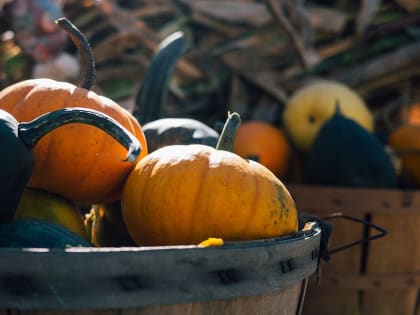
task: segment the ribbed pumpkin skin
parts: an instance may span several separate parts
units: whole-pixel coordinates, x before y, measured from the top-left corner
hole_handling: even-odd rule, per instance
[[[281,181],[262,165],[253,161],[248,161],[228,151],[217,150],[211,147],[197,144],[198,145],[171,145],[154,151],[140,161],[130,175],[125,185],[122,200],[122,213],[130,235],[140,245],[167,245],[196,244],[210,237],[217,237],[229,241],[259,239],[295,233],[297,229],[297,212],[293,199]]]
[[[80,202],[92,203],[107,202],[118,200],[125,180],[135,164],[123,161],[127,151],[118,142],[101,130],[91,126],[80,124],[67,124],[45,136],[34,148],[35,166],[28,187],[43,189],[60,195],[68,199]],[[76,87],[72,84],[48,79],[33,79],[19,82],[3,89],[0,93],[0,107],[10,113],[19,121],[29,121],[44,113],[66,107],[83,107],[97,110],[111,116],[138,138],[142,146],[142,151],[138,159],[144,157],[147,153],[147,144],[141,128],[136,119],[127,111],[111,100],[86,89]]]

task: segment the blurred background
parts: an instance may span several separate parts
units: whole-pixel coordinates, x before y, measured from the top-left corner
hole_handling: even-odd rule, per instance
[[[88,39],[93,50],[96,64],[96,81],[93,90],[111,98],[127,109],[133,110],[136,96],[142,83],[147,68],[161,41],[176,31],[183,31],[187,41],[187,49],[177,63],[169,84],[169,91],[164,106],[167,117],[194,117],[216,129],[225,119],[227,111],[237,111],[244,120],[262,120],[282,129],[281,115],[291,95],[309,82],[319,79],[329,79],[345,84],[361,96],[373,114],[376,134],[387,133],[399,120],[403,109],[420,101],[420,0],[379,1],[375,0],[352,1],[344,0],[283,1],[273,0],[125,0],[78,1],[74,0],[1,0],[0,88],[28,78],[43,77],[77,83],[80,69],[76,47],[53,20],[64,15],[75,24]]]
[[[182,31],[187,41],[187,48],[178,61],[169,81],[168,93],[163,105],[166,117],[194,118],[219,131],[228,111],[238,111],[243,122],[262,121],[284,133],[280,135],[265,127],[252,125],[244,137],[244,148],[248,143],[253,156],[261,154],[259,161],[287,182],[353,188],[399,188],[405,193],[361,190],[354,194],[350,191],[307,190],[291,189],[300,211],[311,211],[316,214],[336,209],[349,211],[386,228],[389,233],[385,239],[338,256],[324,274],[324,278],[331,274],[331,287],[324,291],[315,286],[306,299],[307,314],[382,314],[420,315],[420,295],[418,290],[419,250],[419,227],[418,196],[412,192],[420,187],[420,0],[229,0],[49,0],[0,0],[0,89],[22,80],[43,77],[78,84],[80,73],[78,51],[70,39],[53,21],[65,15],[86,36],[93,50],[96,66],[96,79],[93,90],[112,99],[130,111],[134,110],[137,96],[151,61],[163,40],[175,32]],[[360,115],[358,122],[374,121],[367,131],[343,118],[335,119],[310,151],[307,146],[302,150],[290,127],[284,121],[302,128],[304,144],[313,141],[318,131],[311,127],[318,116],[325,120],[333,115],[332,104],[340,96],[346,115]],[[298,105],[291,105],[292,97],[309,84],[321,80],[341,83],[360,96],[369,110],[367,116],[362,105],[334,85],[310,93],[301,111]],[[347,228],[345,224],[334,228],[335,240],[356,240],[369,234],[369,228]],[[385,288],[374,278],[359,282],[359,275],[385,275]],[[346,276],[340,284],[334,272],[357,275],[353,283]],[[288,119],[284,119],[285,109],[294,107],[298,110]],[[329,109],[320,101],[330,98]],[[361,288],[373,289],[362,296]],[[251,136],[259,134],[253,142]]]
[[[408,104],[419,100],[420,4],[415,0],[378,1],[315,0],[311,1],[207,0],[113,0],[91,1],[1,0],[1,87],[26,78],[35,77],[48,77],[76,82],[78,77],[77,53],[74,46],[53,23],[54,19],[65,15],[86,35],[93,49],[97,68],[95,89],[130,108],[150,59],[162,39],[178,30],[184,31],[188,39],[188,49],[178,64],[172,79],[167,103],[168,115],[196,117],[211,124],[218,120],[224,120],[226,110],[236,110],[246,119],[262,119],[280,125],[279,114],[289,95],[307,81],[318,77],[338,80],[349,85],[362,95],[380,120],[380,112],[400,104]],[[35,47],[34,41],[43,47]]]

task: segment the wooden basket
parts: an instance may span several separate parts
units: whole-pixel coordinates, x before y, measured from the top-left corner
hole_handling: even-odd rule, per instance
[[[308,277],[316,271],[319,265],[318,257],[321,233],[319,225],[315,223],[310,229],[301,231],[293,236],[245,242],[228,242],[222,247],[177,246],[122,248],[72,248],[65,250],[39,249],[0,249],[0,315],[15,314],[25,315],[41,313],[56,314],[121,314],[127,312],[138,314],[236,314],[240,315],[270,314],[291,315],[300,314]]]
[[[299,210],[323,217],[339,212],[369,221],[386,229],[388,233],[385,237],[338,253],[332,257],[330,263],[320,263],[322,273],[318,284],[316,277],[311,277],[303,310],[304,315],[397,315],[420,315],[419,304],[420,272],[420,192],[383,189],[361,189],[296,185],[288,185],[289,190],[293,196]],[[352,224],[345,222],[334,221],[331,242],[331,248],[367,237],[371,231],[362,225]]]

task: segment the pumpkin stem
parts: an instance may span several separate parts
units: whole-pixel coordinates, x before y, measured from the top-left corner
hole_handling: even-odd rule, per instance
[[[144,77],[143,81],[135,98],[135,103],[136,105],[133,114],[141,125],[160,118],[163,105],[166,100],[168,89],[168,85],[176,63],[186,48],[186,43],[183,32],[178,31],[165,38],[161,43],[157,51],[152,58]]]
[[[219,137],[216,147],[217,150],[223,150],[233,152],[233,148],[237,132],[239,127],[241,123],[241,119],[239,114],[237,112],[233,112],[233,113],[228,112],[228,116],[226,120],[223,128]]]
[[[336,99],[335,102],[335,110],[334,114],[337,115],[341,115],[342,113],[340,106],[340,103],[338,99]]]
[[[128,150],[127,156],[124,161],[135,162],[141,151],[141,145],[136,137],[118,122],[109,116],[101,112],[86,108],[76,108],[66,108],[46,113],[29,122],[21,122],[18,126],[19,138],[29,147],[34,147],[37,142],[46,134],[55,129],[63,125],[71,123],[82,123],[91,125],[101,129],[111,136]]]
[[[81,65],[81,75],[79,85],[79,87],[89,90],[91,89],[95,81],[96,72],[94,59],[93,52],[87,39],[79,29],[65,17],[55,19],[55,23],[61,27],[68,35],[77,48],[78,49]]]

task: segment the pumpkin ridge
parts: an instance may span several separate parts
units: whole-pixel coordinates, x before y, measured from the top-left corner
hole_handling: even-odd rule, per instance
[[[30,93],[34,87],[32,86],[25,86],[22,84],[17,83],[19,87],[18,88],[16,92],[12,88],[8,87],[4,88],[0,93],[0,97],[4,95],[3,99],[4,97],[7,101],[5,103],[2,99],[2,109],[7,109],[5,110],[9,111],[13,110],[16,103],[20,104],[24,103],[24,97],[21,96],[23,95],[25,96]]]
[[[44,147],[45,154],[41,154],[37,156],[37,160],[35,158],[34,169],[46,169],[48,162],[50,159],[51,153],[56,144],[55,143],[55,137],[51,137],[51,135],[47,134],[39,141],[38,148],[35,145],[34,152],[41,149],[39,144]],[[31,101],[31,94],[36,96],[38,91],[40,96],[37,100],[37,104],[42,104],[45,102],[50,102],[51,97],[47,93],[43,93],[41,86],[34,86],[25,97],[28,99],[22,98],[22,106],[21,111],[25,111],[25,102]],[[28,183],[28,187],[30,187],[37,181],[33,175]],[[40,110],[40,113],[33,115],[29,118],[32,119],[36,116],[42,114]],[[58,97],[53,103],[57,104]],[[42,156],[42,160],[38,158]],[[41,185],[40,186],[42,188],[46,188]]]
[[[134,125],[134,121],[131,120],[124,116],[125,124],[127,125],[127,129],[133,133],[139,140],[145,138],[144,133],[140,128],[140,130],[136,129]],[[144,156],[143,152],[148,152],[147,141],[140,141],[141,143],[142,148],[143,148],[141,153],[139,157],[139,159],[143,156]],[[142,127],[139,122],[140,127],[141,129]],[[124,110],[126,109],[122,108],[120,108]]]
[[[151,194],[150,193],[149,191],[151,187],[150,186],[152,185],[143,185],[143,188],[140,195],[141,195],[140,203],[142,204],[141,208],[146,209],[145,213],[150,213],[151,206],[150,204],[151,200],[145,197]],[[153,159],[148,161],[144,164],[147,166],[150,166],[149,171],[147,175],[147,178],[151,179],[152,175],[157,167],[159,166],[159,160],[157,159]],[[137,220],[141,220],[141,217],[136,216],[135,218],[136,222]],[[138,193],[138,189],[136,189],[136,193]],[[147,243],[150,240],[146,240]]]
[[[3,109],[11,113],[15,116],[15,113],[19,113],[24,112],[25,108],[25,104],[26,100],[35,87],[36,86],[29,86],[21,89],[23,90],[22,94],[16,92],[17,96],[15,97],[11,96],[13,97],[10,98],[14,100],[14,102],[9,100],[5,106],[3,102],[2,104],[2,109]]]
[[[83,176],[80,177],[79,182],[77,185],[79,185],[82,187],[86,187],[82,190],[88,190],[89,184],[89,180],[90,182],[91,178],[97,178],[96,174],[95,173],[96,171],[94,167],[92,167],[83,172]],[[101,196],[97,198],[102,199],[103,199],[105,195],[106,196],[107,196],[109,191],[108,189],[103,189],[102,192]],[[101,157],[97,157],[95,158],[99,158]],[[97,179],[100,180],[100,178]]]
[[[202,180],[198,183],[196,192],[195,196],[192,200],[194,201],[190,203],[190,204],[192,208],[196,205],[200,208],[202,207],[202,203],[198,204],[198,203],[201,199],[200,197],[202,193],[205,181],[208,179],[208,175],[210,168],[208,167],[202,167],[202,173],[200,177]],[[191,211],[191,208],[190,210],[191,215],[190,220],[191,224],[190,225],[187,239],[191,242],[193,232],[193,228],[197,225],[196,219],[204,219],[197,216],[198,211]],[[210,162],[209,157],[209,152],[206,152],[205,156],[206,158],[207,166]]]
[[[21,101],[22,106],[20,109],[24,117],[28,107],[25,103],[28,102],[36,102],[36,104],[40,104],[49,103],[51,100],[51,96],[45,92],[46,89],[50,90],[54,89],[52,80],[46,79],[52,85],[48,85],[47,88],[35,83],[25,96],[21,98],[22,102]],[[56,137],[51,137],[51,134],[47,134],[40,141],[37,148],[35,146],[34,151],[41,150],[41,145],[45,154],[38,154],[35,162],[34,169],[48,169],[48,161],[51,161],[52,152],[56,144]],[[66,94],[67,90],[58,89],[55,93],[55,96],[52,110],[60,109],[64,107],[66,99],[68,99]],[[38,184],[38,179],[33,175],[28,183],[28,187],[36,187],[38,186],[43,189],[48,188]],[[31,117],[26,118],[32,119],[39,115],[43,114],[43,111],[39,110],[40,111],[33,111]],[[43,159],[39,159],[42,155]],[[62,192],[56,192],[60,194]],[[53,182],[53,186],[55,186]]]
[[[33,119],[36,117],[45,113],[42,109],[42,104],[51,104],[49,111],[57,110],[64,108],[65,102],[69,95],[69,91],[62,89],[55,89],[50,86],[46,87],[39,85],[34,85],[33,87],[22,99],[24,102],[22,106],[21,110],[25,115],[25,111],[33,115],[29,119]],[[54,97],[53,102],[50,93],[54,93]],[[32,105],[30,106],[27,105],[28,102],[37,105],[35,106]],[[31,111],[29,109],[32,107]],[[35,110],[32,109],[35,107]]]
[[[138,212],[127,213],[126,209],[131,208],[144,208],[144,204],[145,198],[144,198],[146,186],[138,183],[135,185],[136,189],[134,193],[131,183],[137,175],[138,170],[140,163],[146,166],[143,174],[147,174],[147,178],[150,178],[150,172],[147,166],[151,164],[155,161],[147,160],[149,161],[141,160],[135,167],[128,177],[125,183],[123,188],[123,192],[121,200],[121,208],[123,221],[127,228],[127,230],[134,241],[141,245],[141,243],[134,233],[135,229],[135,224],[132,222],[143,222],[139,220],[139,216]],[[141,197],[137,199],[126,198],[126,195],[135,194]],[[153,164],[151,168],[153,168]]]
[[[250,204],[250,209],[249,214],[248,216],[241,235],[248,235],[248,232],[252,225],[253,224],[251,224],[256,215],[258,210],[257,208],[258,202],[258,198],[260,194],[260,190],[259,188],[261,184],[258,176],[254,176],[254,180],[253,182],[255,186],[255,190],[254,197],[251,203]]]
[[[36,91],[37,86],[31,86],[29,89],[25,90],[25,92],[20,95],[17,102],[13,104],[12,105],[11,103],[9,107],[2,107],[2,109],[6,110],[14,115],[19,116],[25,116],[25,112],[27,112],[25,103],[31,100],[31,95],[32,95],[37,92]],[[32,119],[36,117],[36,113],[29,118]]]

